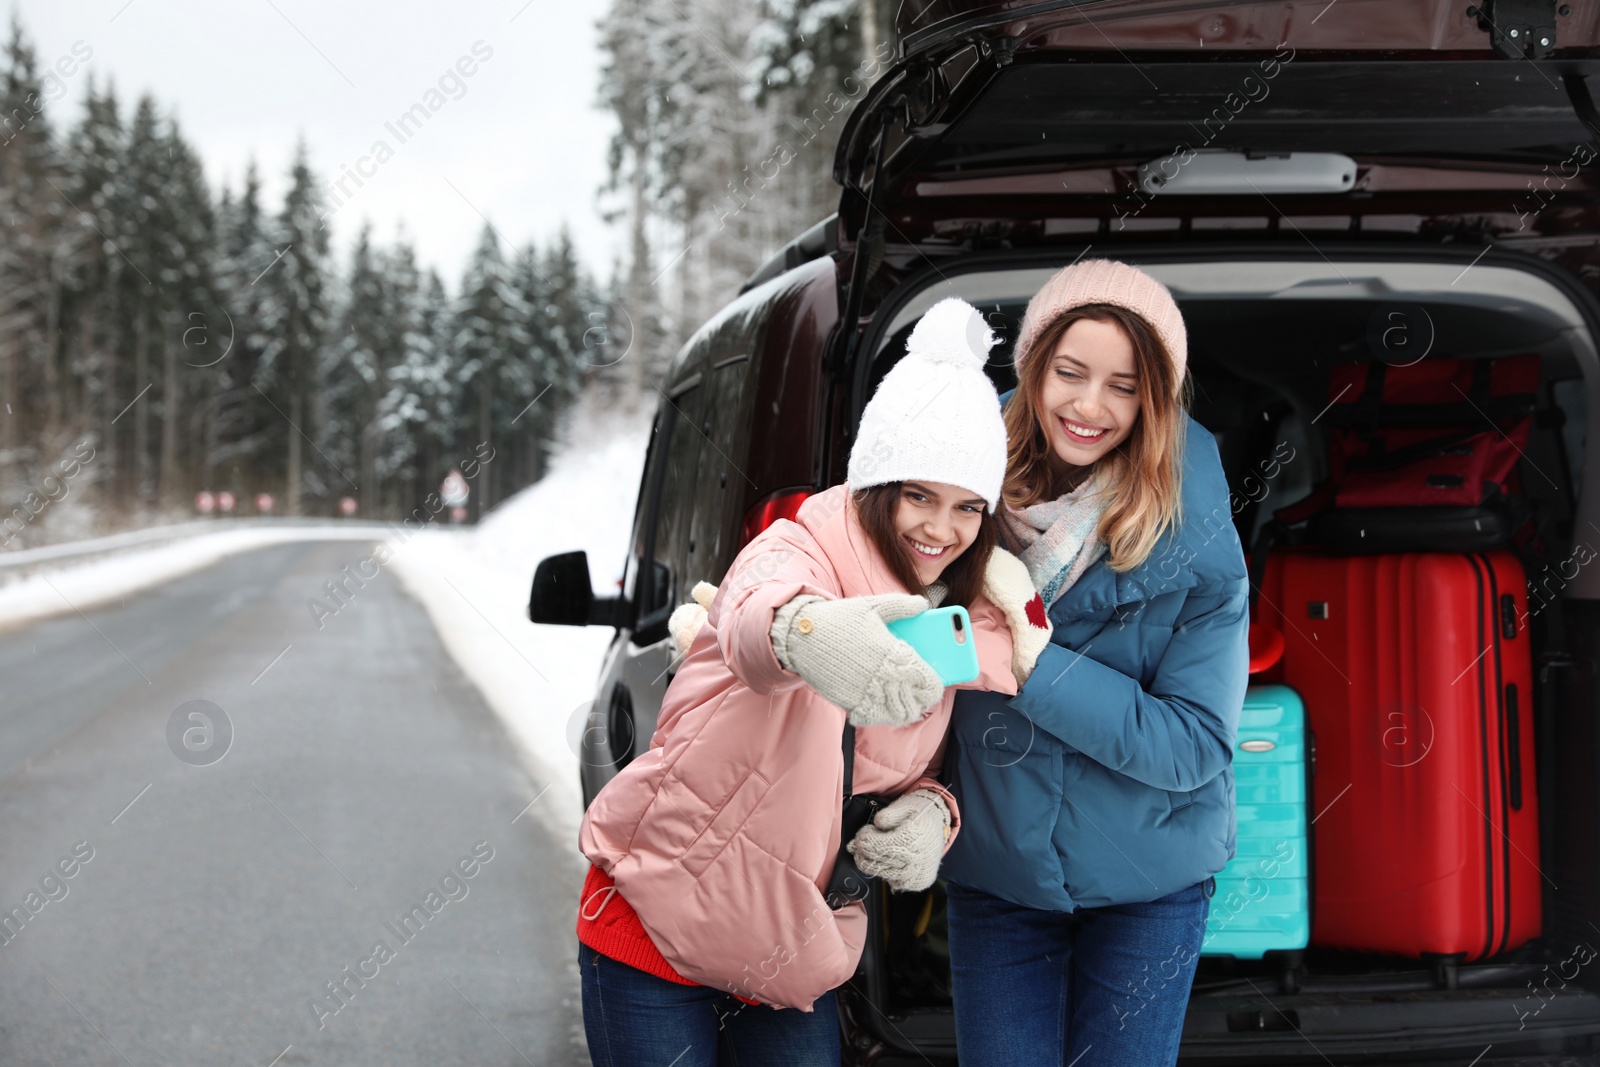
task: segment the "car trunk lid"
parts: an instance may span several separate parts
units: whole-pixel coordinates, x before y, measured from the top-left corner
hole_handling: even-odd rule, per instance
[[[893,220],[899,239],[914,242],[932,236],[931,220],[951,210],[928,199],[953,192],[948,182],[983,180],[985,196],[1052,192],[1093,194],[1071,175],[1142,164],[1178,152],[1234,152],[1256,157],[1308,152],[1342,153],[1369,167],[1400,166],[1452,175],[1433,183],[1440,189],[1520,186],[1543,169],[1566,166],[1570,182],[1582,166],[1574,151],[1597,133],[1587,83],[1600,67],[1600,4],[1578,4],[1567,17],[1548,6],[1554,31],[1507,28],[1513,7],[1502,2],[1494,25],[1467,16],[1456,0],[1395,5],[1386,0],[1199,5],[1168,0],[1102,0],[1098,3],[964,4],[951,0],[906,4],[900,15],[903,56],[861,103],[842,134],[834,174],[843,187],[840,238],[851,246],[874,210]],[[1537,60],[1496,51],[1497,25],[1502,42],[1538,32]],[[1357,183],[1352,193],[1369,198],[1386,192]],[[1101,196],[1129,192],[1101,180]]]

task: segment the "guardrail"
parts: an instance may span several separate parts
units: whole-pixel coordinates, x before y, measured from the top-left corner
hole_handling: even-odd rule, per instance
[[[365,520],[297,518],[293,519],[210,519],[148,528],[96,538],[0,554],[0,580],[13,580],[41,570],[67,563],[84,562],[100,557],[114,555],[135,548],[157,547],[203,534],[243,529],[325,527],[343,530],[369,529],[376,535],[390,532],[389,525]]]

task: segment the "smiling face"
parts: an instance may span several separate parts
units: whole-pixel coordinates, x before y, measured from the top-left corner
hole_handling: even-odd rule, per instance
[[[1134,428],[1140,414],[1140,391],[1133,343],[1118,323],[1083,317],[1071,323],[1049,355],[1049,364],[1040,390],[1038,414],[1052,453],[1051,465],[1058,478],[1071,480],[1126,440]]]
[[[909,546],[916,573],[925,586],[933,582],[977,539],[986,506],[984,499],[964,489],[949,484],[925,481],[906,481],[901,484],[893,526],[898,537]]]

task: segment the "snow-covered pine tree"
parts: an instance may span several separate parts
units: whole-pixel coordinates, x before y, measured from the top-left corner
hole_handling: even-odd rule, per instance
[[[71,374],[67,377],[69,421],[81,433],[92,435],[97,461],[85,485],[108,480],[117,466],[112,423],[126,401],[118,399],[118,365],[116,280],[127,266],[115,249],[120,221],[116,208],[116,189],[124,148],[124,134],[113,87],[99,91],[90,73],[82,116],[70,135],[66,148],[63,192],[70,205],[59,239],[66,267],[63,291],[65,332],[71,355]]]
[[[887,27],[888,5],[877,0],[761,0],[761,21],[754,35],[754,75],[760,87],[757,100],[770,106],[786,142],[796,154],[789,166],[794,172],[773,212],[792,235],[835,210],[840,193],[831,176],[833,158],[848,107],[859,101],[867,87],[855,74],[870,55],[881,61],[867,69],[881,69],[889,55]]]
[[[640,361],[635,353],[637,328],[626,303],[625,272],[619,263],[614,263],[610,278],[604,286],[593,284],[589,300],[585,305],[585,329],[581,339],[582,349],[578,357],[583,388],[599,390],[610,400],[631,408],[641,402],[659,403],[658,395],[646,385],[648,400],[640,390],[641,377],[637,370]]]
[[[750,73],[753,58],[750,41],[757,15],[749,0],[670,0],[688,5],[687,13],[694,26],[685,28],[673,43],[694,62],[677,66],[670,91],[678,98],[679,122],[666,130],[662,156],[673,191],[663,202],[674,225],[666,231],[663,283],[675,283],[678,316],[674,327],[678,344],[737,292],[738,287],[782,239],[764,222],[782,195],[783,169],[770,181],[760,175],[762,161],[778,150],[771,123],[755,100],[757,85]],[[670,357],[677,344],[662,355]]]
[[[60,283],[66,260],[56,254],[59,226],[66,209],[58,191],[62,177],[48,122],[33,49],[15,14],[5,52],[6,69],[0,83],[0,219],[6,224],[6,237],[0,244],[0,398],[6,417],[0,423],[0,486],[13,495],[18,485],[30,483],[32,467],[56,458],[48,453],[60,445],[59,363]],[[22,402],[25,395],[43,395],[47,398],[42,412]]]
[[[544,258],[531,241],[518,252],[512,266],[513,281],[526,313],[524,327],[528,338],[525,361],[532,391],[525,400],[530,406],[520,414],[508,440],[510,476],[518,484],[530,484],[543,476],[556,433],[563,402],[567,394],[566,367],[560,347],[559,327],[554,320],[555,285],[546,275]]]
[[[628,264],[623,272],[621,308],[634,323],[642,385],[648,390],[682,340],[736,292],[740,283],[782,244],[833,210],[839,194],[831,179],[832,154],[848,112],[890,58],[884,5],[876,0],[769,0],[759,7],[739,0],[616,0],[599,24],[604,61],[598,101],[615,115],[619,126],[611,144],[608,181],[600,192],[629,229]]]
[[[260,386],[288,424],[283,429],[286,461],[283,469],[285,514],[302,514],[304,489],[310,487],[323,497],[348,485],[355,487],[347,472],[328,469],[325,461],[317,459],[316,480],[308,478],[304,442],[316,439],[318,427],[312,423],[313,404],[317,394],[319,356],[326,339],[328,315],[327,287],[328,231],[321,226],[319,185],[311,170],[304,140],[298,144],[290,173],[291,186],[273,232],[275,262],[265,265],[257,283],[266,287],[262,310],[262,327],[267,339],[263,352],[263,370],[272,387]]]
[[[200,161],[183,137],[174,118],[168,120],[164,138],[167,150],[162,199],[169,207],[170,222],[156,286],[161,296],[162,327],[159,338],[162,361],[161,411],[162,423],[159,475],[160,495],[169,507],[179,506],[195,487],[191,473],[204,441],[204,410],[210,404],[196,401],[214,396],[219,376],[214,371],[193,367],[189,341],[200,336],[189,332],[198,324],[203,332],[211,328],[207,320],[217,318],[218,296],[213,262],[216,250],[216,215]]]
[[[463,457],[484,444],[500,450],[515,431],[514,423],[535,393],[527,356],[530,340],[527,329],[528,312],[501,252],[494,228],[487,223],[465,272],[457,305],[454,346],[459,362],[459,381],[465,394],[462,405],[464,437],[459,443]],[[501,498],[504,464],[489,464],[474,485],[471,500],[472,516],[479,517]]]
[[[455,440],[453,394],[449,341],[449,300],[437,275],[430,271],[425,278],[416,265],[414,252],[403,234],[386,258],[388,314],[396,328],[399,346],[397,357],[388,369],[385,392],[380,406],[379,423],[381,446],[378,457],[378,473],[391,488],[400,512],[411,511],[435,488],[443,474],[445,448]]]
[[[564,224],[545,253],[543,273],[549,284],[549,303],[545,312],[550,343],[557,360],[551,375],[555,400],[552,411],[563,411],[583,387],[586,379],[615,358],[605,343],[604,329],[590,334],[591,326],[604,326],[607,320],[605,308],[578,258],[568,230]]]
[[[647,393],[658,379],[682,337],[674,323],[677,299],[664,297],[660,284],[681,247],[656,249],[658,231],[681,214],[678,173],[683,140],[673,134],[689,120],[682,112],[686,94],[673,91],[676,80],[699,64],[704,45],[685,39],[696,35],[691,19],[672,9],[677,0],[616,0],[599,25],[605,62],[600,77],[598,104],[610,110],[619,122],[608,149],[608,179],[600,192],[620,202],[607,217],[625,219],[628,229],[628,268],[621,281],[620,305],[633,325],[635,387]]]
[[[381,510],[382,490],[378,470],[381,449],[380,408],[389,384],[389,369],[400,357],[400,342],[383,252],[373,246],[370,224],[364,223],[358,234],[347,274],[338,322],[327,348],[328,362],[322,392],[328,408],[324,432],[330,459],[342,466],[353,466],[359,473],[362,512],[374,515]]]
[[[118,296],[124,318],[132,328],[122,339],[133,369],[129,398],[141,397],[122,419],[131,426],[131,462],[126,472],[134,499],[141,504],[154,503],[156,484],[155,456],[151,446],[152,413],[162,398],[152,363],[159,366],[167,293],[157,284],[169,262],[168,233],[175,222],[172,205],[165,200],[164,178],[168,162],[166,142],[154,98],[143,94],[135,108],[117,184],[116,207],[122,221],[119,248],[130,269],[119,276]]]
[[[211,372],[210,386],[196,415],[200,424],[196,455],[198,467],[194,472],[202,489],[213,490],[217,488],[216,460],[221,446],[222,412],[236,394],[233,375],[238,363],[226,367],[218,365],[236,354],[238,347],[236,330],[230,326],[233,291],[232,266],[227,249],[236,223],[238,204],[225,179],[220,188],[216,214],[218,244],[212,256],[216,303],[207,322],[202,312],[202,336],[195,336],[194,354],[185,360],[192,365],[209,368]],[[185,342],[191,337],[186,328]]]
[[[250,488],[279,482],[282,433],[290,432],[256,388],[269,389],[272,376],[262,368],[267,339],[262,327],[268,290],[256,281],[273,263],[276,253],[269,230],[272,222],[265,216],[260,201],[260,180],[253,160],[247,166],[238,198],[227,197],[219,213],[218,314],[207,323],[207,343],[204,357],[191,357],[191,363],[204,364],[216,359],[217,388],[210,417],[209,446],[202,464],[202,487],[228,490],[242,499]]]
[[[414,366],[422,369],[413,373],[414,386],[434,414],[419,442],[418,486],[411,499],[420,500],[436,487],[457,457],[451,453],[454,443],[465,438],[462,392],[458,384],[459,355],[455,350],[456,322],[453,301],[437,271],[429,268],[423,281],[417,337],[408,342],[408,352],[415,346],[417,350]]]

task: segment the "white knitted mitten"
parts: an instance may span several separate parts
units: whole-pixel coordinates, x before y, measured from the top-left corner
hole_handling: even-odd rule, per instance
[[[782,666],[800,675],[818,694],[844,709],[855,726],[889,725],[903,726],[920,720],[942,695],[945,686],[935,671],[907,643],[891,634],[884,623],[927,611],[928,601],[922,596],[896,594],[830,599],[801,594],[776,611],[770,633],[774,651]]]
[[[681,605],[673,611],[668,621],[668,627],[678,658],[686,655],[706,619],[709,608],[718,591],[717,587],[701,580],[691,592],[694,602]]]
[[[1042,599],[1035,588],[1026,565],[1018,557],[996,546],[986,565],[983,584],[985,596],[1003,612],[1013,639],[1012,669],[1020,689],[1030,675],[1039,656],[1050,641],[1052,630]]]
[[[892,890],[924,890],[934,883],[951,823],[950,813],[943,799],[932,790],[922,789],[904,794],[878,812],[871,823],[862,827],[847,847],[863,874],[880,877]]]

